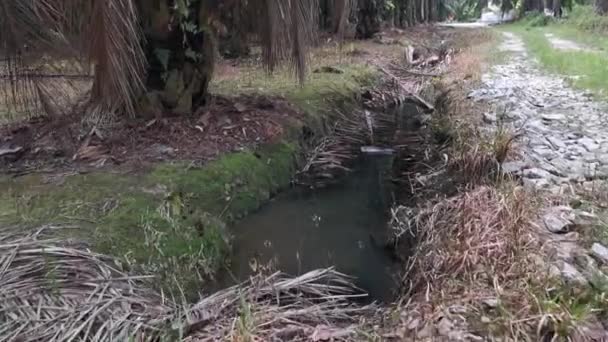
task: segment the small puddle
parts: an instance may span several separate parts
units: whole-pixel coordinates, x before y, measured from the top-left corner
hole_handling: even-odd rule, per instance
[[[353,172],[339,184],[325,189],[313,191],[301,188],[295,188],[279,195],[257,212],[252,214],[231,229],[235,237],[230,271],[223,275],[220,283],[226,285],[232,282],[245,280],[258,267],[273,261],[275,268],[292,275],[297,275],[318,268],[333,266],[339,271],[356,277],[356,284],[369,293],[371,299],[388,302],[392,300],[396,282],[393,277],[397,270],[397,264],[383,245],[387,232],[388,212],[392,203],[393,191],[390,179],[393,157],[389,155],[362,154]]]

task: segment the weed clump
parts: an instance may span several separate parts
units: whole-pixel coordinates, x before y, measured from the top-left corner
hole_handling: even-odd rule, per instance
[[[568,21],[578,28],[587,31],[598,33],[608,33],[608,17],[606,16],[598,15],[594,10],[592,6],[582,6],[578,5],[580,6],[575,6],[569,16]]]
[[[555,22],[555,18],[551,16],[548,16],[543,13],[539,12],[531,12],[533,13],[529,13],[522,19],[526,26],[529,27],[541,27],[548,26],[550,23]]]

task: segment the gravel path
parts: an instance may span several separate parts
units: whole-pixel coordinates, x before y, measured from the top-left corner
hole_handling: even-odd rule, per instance
[[[495,113],[484,113],[484,121],[491,123],[500,122],[514,126],[522,135],[519,148],[522,154],[522,160],[508,162],[503,165],[505,170],[522,176],[525,185],[558,193],[569,190],[574,183],[591,187],[594,180],[608,178],[608,105],[593,99],[589,93],[573,89],[560,77],[544,73],[528,53],[522,40],[516,34],[505,32],[500,50],[508,55],[507,62],[494,66],[482,79],[482,86],[469,95],[475,100],[493,103],[499,110]]]
[[[560,38],[551,33],[545,33],[545,37],[547,38],[551,45],[555,49],[569,51],[577,51],[594,52],[598,52],[595,50],[587,47],[573,41]]]

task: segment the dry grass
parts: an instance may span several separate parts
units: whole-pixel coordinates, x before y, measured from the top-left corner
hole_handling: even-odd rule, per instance
[[[375,306],[359,306],[352,301],[365,295],[351,283],[350,278],[331,269],[315,270],[293,279],[277,272],[267,277],[259,275],[240,285],[229,288],[207,297],[193,306],[151,291],[144,277],[131,276],[121,271],[111,258],[90,252],[84,244],[55,238],[66,228],[46,226],[27,233],[11,228],[0,230],[0,332],[3,341],[153,341],[271,341],[276,339],[294,341],[315,339],[341,341],[349,340],[358,333],[358,327],[365,323],[362,317],[374,315]]]
[[[437,112],[431,125],[433,133],[438,141],[445,141],[449,143],[447,151],[449,171],[460,176],[460,181],[465,184],[491,184],[497,181],[502,181],[504,176],[499,173],[499,165],[510,155],[518,135],[517,129],[511,127],[500,120],[491,129],[482,119],[484,112],[492,112],[494,109],[485,104],[468,100],[468,90],[475,86],[481,79],[482,73],[488,65],[498,62],[493,47],[498,43],[494,31],[488,30],[472,30],[462,33],[458,40],[462,44],[466,44],[459,53],[455,55],[448,72],[437,85],[440,91],[437,106]]]
[[[428,286],[428,292],[438,291],[447,296],[462,294],[466,290],[472,290],[470,286],[485,278],[490,286],[495,281],[503,284],[511,278],[514,265],[520,262],[519,257],[525,254],[534,240],[528,230],[530,217],[534,209],[529,203],[529,196],[521,188],[515,187],[509,192],[503,192],[491,187],[484,186],[442,201],[421,210],[415,218],[415,233],[417,241],[416,253],[412,259],[410,267],[412,271],[405,274],[405,279],[412,282],[412,289]],[[462,287],[448,285],[467,285]]]
[[[29,80],[25,82],[14,82],[12,76],[5,73],[6,68],[0,67],[0,124],[8,123],[45,115],[56,117],[72,113],[78,103],[84,101],[92,86],[92,77],[83,70],[66,67],[67,62],[59,61],[51,64],[46,64],[27,71],[23,71],[21,76]]]
[[[400,221],[410,220],[416,242],[415,252],[402,278],[404,287],[410,295],[406,295],[403,300],[409,302],[403,310],[419,312],[427,318],[439,315],[446,309],[454,311],[454,307],[461,307],[466,331],[472,331],[487,337],[502,337],[507,336],[531,341],[539,321],[537,304],[534,296],[529,292],[531,284],[539,282],[543,275],[534,264],[531,257],[539,248],[539,244],[530,228],[530,221],[535,210],[530,201],[530,195],[520,187],[510,186],[501,190],[488,186],[480,186],[475,189],[441,201],[423,208],[414,216],[409,209],[404,211]],[[496,301],[496,307],[487,308],[483,303],[488,300]]]
[[[455,57],[450,68],[450,72],[445,79],[446,82],[455,82],[465,80],[471,80],[477,82],[481,80],[482,72],[486,66],[497,63],[502,56],[498,55],[496,47],[497,45],[497,35],[493,30],[487,29],[479,29],[462,32],[460,37],[456,38],[459,43],[456,46],[460,51]]]

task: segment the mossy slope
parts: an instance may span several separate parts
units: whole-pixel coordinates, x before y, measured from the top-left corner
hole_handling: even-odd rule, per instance
[[[190,167],[187,163],[159,164],[148,172],[140,174],[117,174],[104,172],[70,175],[57,179],[47,179],[40,175],[30,175],[16,179],[4,177],[0,183],[2,190],[0,201],[2,209],[1,222],[5,224],[28,226],[51,223],[76,225],[80,228],[71,231],[75,236],[89,241],[95,250],[119,257],[127,265],[160,275],[166,285],[175,280],[182,286],[191,287],[213,276],[229,252],[230,240],[226,230],[226,225],[256,209],[274,193],[288,185],[294,168],[294,158],[297,148],[295,144],[283,142],[255,150],[229,154],[202,167]]]

